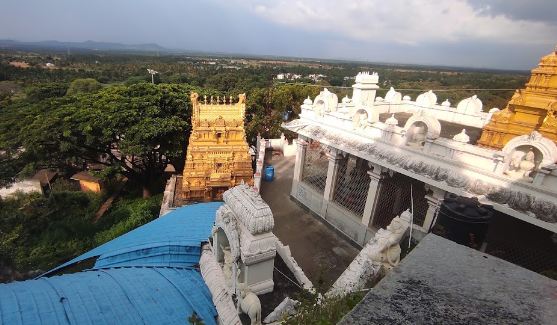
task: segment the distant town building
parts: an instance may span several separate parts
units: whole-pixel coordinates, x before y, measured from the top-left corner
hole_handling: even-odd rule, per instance
[[[238,102],[233,103],[232,97],[204,97],[203,101],[199,100],[197,93],[191,93],[191,101],[193,106],[192,119],[192,130],[189,141],[185,166],[183,173],[182,184],[177,196],[185,202],[222,200],[222,195],[227,189],[242,183],[253,185],[253,175],[252,164],[244,128],[245,105],[245,94],[240,94]]]
[[[14,67],[21,68],[29,68],[30,66],[27,62],[21,61],[10,61],[9,64],[10,65]]]
[[[319,81],[327,77],[326,75],[320,74],[310,74],[306,77],[309,79],[310,79],[315,82]]]
[[[26,194],[33,193],[37,193],[46,194],[50,190],[51,184],[55,180],[58,175],[57,172],[45,169],[41,169],[32,177],[27,179],[19,180],[15,182],[4,187],[0,188],[0,198],[6,198],[14,195],[17,193],[22,193]]]
[[[81,191],[99,193],[102,189],[102,185],[100,179],[92,175],[86,171],[82,171],[73,175],[71,179],[79,182],[80,187]]]
[[[56,179],[58,175],[59,174],[55,171],[50,170],[46,169],[41,169],[30,179],[35,180],[36,180],[40,183],[43,193],[47,193],[50,189],[52,184]]]
[[[298,74],[290,73],[281,73],[276,75],[276,79],[279,80],[296,80],[302,78],[302,75]]]

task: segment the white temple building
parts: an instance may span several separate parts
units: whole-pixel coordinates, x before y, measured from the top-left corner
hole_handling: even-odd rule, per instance
[[[434,92],[430,91],[420,94],[415,101],[391,88],[384,98],[375,96],[379,80],[378,74],[362,72],[356,76],[352,97],[340,99],[326,88],[314,99],[308,98],[304,101],[299,118],[284,124],[283,127],[298,134],[297,150],[291,196],[360,246],[365,245],[378,229],[387,225],[394,216],[409,208],[414,207],[413,228],[418,237],[430,231],[435,223],[444,199],[449,196],[474,197],[482,204],[492,206],[497,213],[521,220],[553,233],[557,231],[557,145],[537,132],[514,138],[500,151],[475,146],[480,129],[488,123],[496,108],[484,112],[481,100],[475,96],[460,101],[454,108],[448,100],[440,104]]]

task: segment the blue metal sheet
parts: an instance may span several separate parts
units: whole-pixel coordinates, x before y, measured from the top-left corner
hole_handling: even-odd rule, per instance
[[[179,324],[187,324],[187,319],[195,311],[205,324],[215,324],[216,311],[211,300],[210,294],[198,271],[190,268],[144,267],[125,267],[79,272],[78,273],[0,285],[0,324],[7,324]]]
[[[67,262],[43,275],[48,275],[60,269],[87,259],[97,257],[95,268],[122,266],[168,266],[185,267],[192,266],[198,263],[200,256],[200,246],[201,242],[207,241],[211,233],[211,228],[214,223],[216,211],[223,203],[218,202],[195,204],[181,207],[160,218],[152,221]]]

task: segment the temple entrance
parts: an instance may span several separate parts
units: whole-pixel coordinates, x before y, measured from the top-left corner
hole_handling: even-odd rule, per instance
[[[229,188],[227,187],[213,187],[211,190],[211,198],[214,200],[222,200],[223,198],[223,193]]]
[[[236,272],[234,269],[234,257],[230,245],[228,238],[226,234],[222,228],[219,228],[213,236],[213,246],[215,250],[217,262],[221,265],[225,278],[226,283],[230,288],[234,287],[232,281]]]

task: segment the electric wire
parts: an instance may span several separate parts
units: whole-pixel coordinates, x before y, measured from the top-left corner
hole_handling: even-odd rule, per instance
[[[406,88],[395,88],[395,90],[400,91],[430,91],[439,92],[462,91],[513,91],[517,88],[462,88],[440,89],[428,89]],[[274,82],[274,85],[278,84],[289,85],[297,85],[310,86],[324,88],[354,89],[350,86],[344,86],[322,85],[308,83],[294,82]]]

